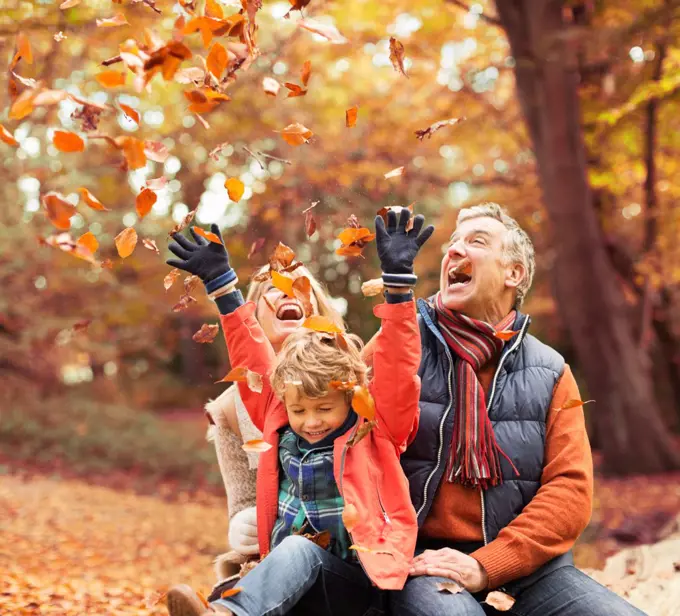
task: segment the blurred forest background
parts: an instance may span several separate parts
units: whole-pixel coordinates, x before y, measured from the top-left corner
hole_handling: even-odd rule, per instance
[[[336,256],[337,238],[351,214],[367,227],[380,207],[411,204],[438,228],[418,260],[420,297],[437,290],[440,260],[460,208],[486,200],[501,203],[528,230],[537,248],[537,275],[525,309],[533,318],[532,333],[563,353],[576,372],[585,401],[592,441],[603,476],[656,475],[652,504],[638,496],[654,482],[633,480],[601,492],[614,499],[603,507],[623,525],[621,497],[647,515],[628,535],[650,539],[678,510],[680,395],[680,142],[680,3],[676,0],[468,1],[179,0],[3,0],[0,15],[0,52],[5,65],[2,113],[0,239],[0,467],[5,473],[23,469],[100,478],[131,477],[153,491],[163,481],[221,492],[214,454],[204,440],[203,403],[221,393],[228,363],[221,335],[210,345],[191,340],[203,323],[217,324],[217,312],[199,288],[187,309],[173,310],[183,293],[181,280],[165,291],[167,234],[192,211],[199,226],[219,223],[241,281],[247,281],[280,241],[290,246],[333,295],[351,330],[366,340],[376,331],[372,300],[361,295],[361,283],[379,274],[373,244],[366,246],[363,259]],[[122,259],[113,240],[126,228],[134,228],[140,239],[133,253]],[[282,131],[297,122],[308,130],[294,146]],[[243,182],[243,197],[232,200],[224,186],[229,177]],[[148,215],[136,199],[142,190],[157,197]],[[309,237],[303,212],[312,204],[317,230]],[[54,131],[76,132],[85,144],[74,143]],[[347,110],[358,107],[356,125],[348,127]]]

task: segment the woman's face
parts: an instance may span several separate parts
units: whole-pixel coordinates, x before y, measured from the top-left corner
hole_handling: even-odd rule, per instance
[[[289,297],[272,285],[271,281],[264,281],[262,285],[262,292],[257,303],[256,316],[265,334],[273,346],[278,350],[289,334],[302,325],[306,317],[301,301]],[[318,302],[313,292],[310,297],[314,315],[319,313]]]

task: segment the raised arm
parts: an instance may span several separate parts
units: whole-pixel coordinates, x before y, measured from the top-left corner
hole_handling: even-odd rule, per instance
[[[378,427],[388,433],[395,445],[402,450],[406,447],[409,436],[417,429],[419,408],[420,380],[417,374],[421,357],[421,344],[412,289],[418,280],[413,269],[413,262],[418,252],[435,230],[431,225],[423,229],[424,217],[420,215],[414,218],[412,229],[408,231],[410,211],[403,207],[398,217],[391,209],[387,214],[387,228],[381,216],[376,217],[376,231],[377,247],[386,288],[386,303],[375,307],[374,314],[382,319],[381,329],[376,338],[373,359],[374,377],[371,384],[371,390],[376,403]]]
[[[262,431],[264,426],[265,412],[274,395],[268,377],[275,359],[275,353],[254,315],[256,306],[251,302],[246,304],[240,291],[235,288],[238,282],[237,274],[229,264],[229,257],[217,224],[212,224],[211,232],[220,239],[220,243],[207,240],[190,230],[195,242],[178,233],[173,234],[174,242],[170,243],[169,250],[179,258],[167,260],[167,264],[198,276],[203,282],[209,297],[215,301],[221,314],[220,319],[232,367],[243,366],[262,376],[262,389],[261,393],[252,390],[247,383],[238,382],[239,392],[255,426]]]

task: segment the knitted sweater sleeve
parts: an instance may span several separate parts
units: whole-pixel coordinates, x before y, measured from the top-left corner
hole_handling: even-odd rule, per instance
[[[499,533],[496,539],[471,554],[483,565],[489,577],[489,588],[494,588],[532,573],[551,559],[568,551],[589,522],[592,510],[593,482],[592,456],[586,429],[583,406],[561,410],[567,400],[580,399],[578,387],[570,369],[567,365],[555,389],[547,418],[545,458],[540,487],[535,496],[519,515]]]

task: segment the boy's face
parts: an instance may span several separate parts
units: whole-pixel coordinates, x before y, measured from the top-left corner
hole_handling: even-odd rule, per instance
[[[345,392],[332,390],[325,396],[317,398],[309,398],[300,393],[297,387],[288,387],[284,396],[284,401],[290,425],[294,432],[310,443],[314,443],[320,441],[343,424],[349,412],[350,406]]]

